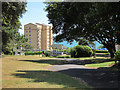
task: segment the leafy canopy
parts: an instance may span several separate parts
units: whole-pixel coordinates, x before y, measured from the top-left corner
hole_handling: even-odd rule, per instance
[[[58,2],[60,3],[54,2],[50,3],[47,3],[46,10],[48,13],[47,17],[48,16],[50,23],[52,23],[53,27],[53,32],[58,35],[55,37],[55,41],[66,41],[71,42],[74,40],[79,41],[80,38],[83,37],[87,40],[93,41],[97,41],[102,44],[108,49],[111,54],[111,57],[114,57],[115,48],[115,44],[118,43],[120,43],[120,9],[120,2],[112,3],[108,2],[100,3],[83,3],[69,2]]]
[[[20,18],[22,17],[22,14],[26,12],[26,8],[25,8],[27,3],[23,2],[2,2],[2,40],[3,38],[2,43],[2,49],[3,53],[10,53],[15,51],[15,48],[20,47],[24,46],[23,45],[23,43],[25,43],[27,41],[23,35],[21,36],[19,32],[18,33],[18,29],[19,29],[21,25],[19,19]]]

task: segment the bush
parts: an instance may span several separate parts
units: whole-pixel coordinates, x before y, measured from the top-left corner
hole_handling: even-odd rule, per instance
[[[120,64],[120,49],[115,52],[115,58],[117,62],[118,60]]]
[[[53,58],[55,56],[50,56],[48,57]]]
[[[42,55],[42,57],[47,57],[44,55]]]
[[[39,55],[43,53],[43,51],[37,52],[27,51],[26,50],[25,55]]]
[[[70,56],[68,55],[66,56],[57,56],[57,58],[70,58]]]
[[[88,57],[92,56],[93,52],[91,48],[87,46],[79,45],[76,46],[72,48],[71,49],[70,51],[71,57],[77,58],[82,57]]]
[[[64,51],[65,52],[67,52],[66,48]]]
[[[49,57],[50,56],[50,52],[46,52],[44,53],[46,57]]]
[[[68,55],[64,57],[69,58],[71,57]]]
[[[109,53],[109,51],[107,50],[96,50],[96,53]]]
[[[52,52],[49,50],[47,50],[47,52]]]

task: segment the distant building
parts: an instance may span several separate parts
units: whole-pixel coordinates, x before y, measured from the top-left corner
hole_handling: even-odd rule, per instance
[[[54,44],[50,46],[53,48],[51,49],[67,49],[69,47],[67,47],[62,44]]]
[[[52,52],[53,56],[63,55],[63,54],[67,52],[64,52],[64,50],[68,48],[69,47],[67,47],[62,44],[55,44],[51,45],[51,46],[53,50],[53,54]],[[59,51],[60,50],[61,50],[63,51]],[[55,49],[55,50],[54,51],[54,49]]]
[[[37,50],[39,49],[42,50],[49,50],[53,49],[50,47],[53,43],[53,42],[52,27],[47,25],[45,25],[38,23],[34,24],[31,23],[24,25],[24,34],[27,39],[28,39],[28,43],[31,44],[32,47]]]

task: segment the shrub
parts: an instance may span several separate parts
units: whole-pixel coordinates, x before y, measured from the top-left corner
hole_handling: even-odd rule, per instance
[[[47,57],[44,55],[42,55],[42,57]]]
[[[64,57],[69,58],[71,57],[68,55]]]
[[[48,57],[53,58],[55,56],[50,56]]]
[[[50,52],[46,52],[44,53],[46,57],[50,56]]]
[[[71,56],[71,57],[75,57],[75,52],[76,52],[74,48],[70,48],[69,52]]]
[[[39,55],[43,53],[43,51],[37,52],[27,51],[26,50],[25,55]]]
[[[74,58],[83,57],[88,57],[92,56],[93,52],[91,48],[87,46],[79,45],[76,46],[72,48],[71,49],[70,51],[71,57],[76,57]]]
[[[47,52],[52,52],[49,50],[47,50]]]
[[[66,56],[57,56],[57,58],[70,58],[70,56],[68,55]]]
[[[67,52],[66,48],[64,51],[65,52]]]
[[[107,50],[96,50],[96,53],[109,53],[109,51]]]
[[[118,60],[120,64],[120,49],[115,52],[115,58],[117,62]]]
[[[57,58],[64,58],[64,56],[57,56]]]

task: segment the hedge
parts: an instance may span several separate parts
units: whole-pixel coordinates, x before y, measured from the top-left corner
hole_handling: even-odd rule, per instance
[[[45,51],[36,52],[28,51],[24,53],[26,54],[24,55],[39,55],[43,53]]]
[[[70,58],[70,56],[68,55],[66,56],[57,56],[57,58]]]
[[[109,51],[107,50],[96,50],[96,53],[109,53]]]

